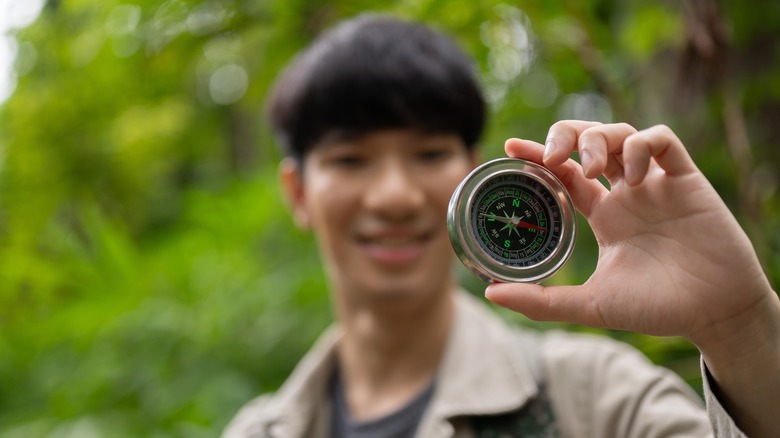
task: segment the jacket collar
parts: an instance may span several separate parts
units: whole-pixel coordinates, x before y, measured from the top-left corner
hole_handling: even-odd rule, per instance
[[[465,293],[455,295],[457,314],[448,347],[440,370],[437,384],[440,413],[446,417],[468,414],[473,415],[488,415],[504,413],[520,408],[526,401],[537,393],[537,386],[520,349],[513,331],[494,313],[472,296]]]
[[[519,409],[539,391],[512,330],[475,298],[464,292],[460,292],[455,295],[455,318],[441,367],[438,373],[435,392],[418,430],[418,436],[431,436],[442,435],[441,430],[447,428],[446,420],[463,415],[495,415]],[[259,419],[269,436],[327,436],[330,410],[327,387],[336,364],[336,346],[341,336],[341,328],[335,324],[325,332],[298,365],[290,377],[275,395],[264,419]]]
[[[434,398],[418,429],[417,436],[433,437],[452,435],[452,427],[448,420],[461,416],[480,415],[496,415],[518,410],[538,392],[537,385],[515,334],[500,318],[474,297],[464,292],[456,294],[456,316],[449,342],[438,377]]]
[[[299,363],[280,389],[272,397],[264,411],[267,415],[256,423],[256,435],[262,437],[328,437],[330,405],[328,385],[336,365],[336,346],[342,334],[339,324],[334,324],[326,330]]]

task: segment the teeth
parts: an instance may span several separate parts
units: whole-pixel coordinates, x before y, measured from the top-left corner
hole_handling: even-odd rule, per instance
[[[401,247],[416,243],[417,239],[412,237],[400,237],[396,238],[386,238],[376,239],[372,240],[372,243],[377,245],[394,248],[397,247]]]

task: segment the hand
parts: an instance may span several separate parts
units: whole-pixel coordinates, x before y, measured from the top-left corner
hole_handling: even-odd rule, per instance
[[[551,126],[546,147],[533,141],[514,139],[506,141],[505,150],[509,156],[544,164],[560,178],[571,194],[575,207],[588,221],[600,246],[596,270],[584,285],[545,287],[531,284],[492,284],[485,293],[491,301],[522,313],[533,319],[565,321],[600,327],[628,330],[656,335],[681,335],[699,345],[722,345],[725,338],[743,338],[736,333],[758,324],[776,326],[780,307],[746,235],[714,189],[697,167],[676,135],[664,125],[639,131],[626,124],[603,125],[595,122],[563,121]],[[603,174],[611,184],[609,190],[594,179]],[[581,165],[568,158],[575,149],[580,153]]]
[[[545,147],[533,141],[510,139],[504,147],[509,156],[542,163],[560,178],[569,191],[576,208],[588,221],[600,246],[597,267],[585,285],[547,287],[520,283],[490,285],[485,294],[490,300],[538,320],[556,320],[652,334],[684,336],[698,346],[715,382],[717,396],[740,428],[750,436],[776,436],[775,415],[780,396],[780,299],[772,290],[747,236],[703,174],[698,170],[679,139],[667,127],[657,126],[638,132],[627,124],[602,125],[594,122],[564,121],[551,126]],[[609,180],[610,190],[593,179],[603,174]],[[568,158],[575,149],[580,152],[581,165]]]

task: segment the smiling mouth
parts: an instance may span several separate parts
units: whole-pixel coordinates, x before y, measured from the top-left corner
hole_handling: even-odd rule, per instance
[[[423,233],[410,235],[388,236],[364,237],[359,240],[362,248],[369,259],[384,264],[395,265],[406,264],[416,260],[422,253],[426,244],[430,241],[432,233]]]
[[[366,243],[371,245],[375,245],[390,248],[398,248],[416,244],[420,243],[423,239],[417,236],[407,236],[405,237],[393,237],[385,238],[369,239]]]

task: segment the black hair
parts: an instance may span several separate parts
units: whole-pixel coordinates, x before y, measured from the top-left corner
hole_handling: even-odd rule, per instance
[[[268,115],[276,136],[286,155],[302,160],[315,144],[331,133],[358,135],[379,129],[412,128],[428,133],[452,133],[458,135],[469,149],[475,146],[483,130],[486,108],[472,61],[451,38],[423,25],[384,15],[365,14],[344,22],[319,37],[292,62],[276,84],[268,102]]]

